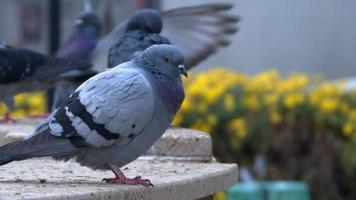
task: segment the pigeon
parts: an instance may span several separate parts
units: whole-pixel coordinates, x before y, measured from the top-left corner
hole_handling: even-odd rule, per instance
[[[88,59],[90,52],[94,49],[100,34],[101,25],[98,17],[96,13],[92,10],[91,5],[88,0],[84,5],[84,11],[80,15],[75,21],[74,30],[68,38],[58,50],[55,54],[57,57],[66,58],[78,58],[83,60]]]
[[[153,186],[149,180],[140,177],[128,178],[121,172],[120,168],[138,157],[148,150],[170,125],[184,98],[184,91],[181,78],[181,74],[187,77],[187,73],[183,64],[185,59],[181,50],[172,45],[162,44],[149,47],[133,59],[92,77],[79,86],[64,103],[36,128],[33,134],[29,136],[23,141],[8,144],[0,148],[0,165],[4,165],[10,162],[27,159],[33,157],[50,156],[58,160],[67,160],[73,158],[80,164],[94,169],[107,170],[112,170],[115,175],[115,178],[106,178],[102,180],[110,183]]]
[[[186,62],[184,65],[189,69],[196,65],[217,51],[220,46],[227,46],[230,42],[228,37],[239,30],[234,26],[240,19],[236,16],[225,13],[232,8],[234,4],[222,3],[216,3],[214,4],[207,4],[198,6],[184,7],[170,10],[160,13],[151,9],[145,9],[137,11],[131,18],[118,24],[115,29],[103,38],[99,40],[97,45],[89,52],[89,60],[93,65],[92,69],[98,73],[119,64],[130,60],[148,47],[154,44],[173,44],[180,48],[186,56]],[[52,110],[60,106],[73,91],[76,86],[68,83],[60,89],[56,89]],[[58,52],[64,52],[69,55],[72,54],[76,55],[75,51],[68,51],[64,49]],[[79,51],[79,47],[89,50],[89,48],[77,45],[73,50]],[[85,80],[93,74],[89,72],[89,75],[78,81]],[[68,76],[77,77],[73,72]],[[72,42],[78,40],[68,40]]]
[[[89,59],[90,52],[94,49],[100,34],[101,26],[100,21],[97,15],[93,10],[90,1],[85,1],[84,10],[76,20],[73,32],[69,37],[58,50],[55,55],[56,56],[62,58],[66,58],[73,59],[73,58],[85,60]],[[88,69],[82,70],[73,70],[61,75],[62,76],[66,77],[67,82],[62,82],[57,84],[54,89],[53,94],[53,99],[52,106],[51,110],[54,110],[61,105],[72,92],[82,83],[89,78],[97,74],[97,72],[92,69]]]
[[[230,43],[229,36],[239,31],[235,26],[239,19],[237,16],[225,13],[232,8],[234,4],[222,3],[216,3],[197,6],[178,8],[160,13],[152,9],[145,9],[137,11],[131,18],[121,23],[109,34],[101,40],[91,54],[91,60],[94,68],[98,71],[103,71],[107,67],[112,67],[129,60],[136,56],[146,48],[154,44],[172,44],[180,48],[186,56],[185,65],[187,69],[190,69],[217,51],[219,47],[226,46]],[[103,63],[107,63],[106,67]]]
[[[130,60],[135,57],[139,54],[144,50],[152,45],[157,44],[170,44],[169,40],[165,37],[160,35],[162,28],[162,20],[159,13],[155,10],[151,9],[142,9],[144,10],[137,11],[129,20],[127,24],[125,32],[116,44],[115,44],[109,49],[108,62],[107,67],[109,68],[114,67],[119,64]]]
[[[91,64],[77,59],[75,60],[67,60],[46,55],[24,48],[16,48],[3,43],[0,46],[0,101],[3,101],[7,107],[7,111],[4,116],[4,117],[0,122],[6,122],[10,121],[10,114],[9,114],[13,107],[13,96],[19,93],[45,89],[49,88],[54,83],[65,79],[65,77],[61,77],[58,75],[73,69],[85,69],[90,68]]]

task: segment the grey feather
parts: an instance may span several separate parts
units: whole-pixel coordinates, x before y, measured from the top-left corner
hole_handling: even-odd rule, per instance
[[[22,160],[34,157],[51,156],[60,156],[70,154],[75,152],[79,149],[76,148],[66,139],[56,137],[49,133],[49,131],[45,131],[34,134],[31,138],[26,139],[26,140],[13,143],[0,147],[0,166],[16,160]]]

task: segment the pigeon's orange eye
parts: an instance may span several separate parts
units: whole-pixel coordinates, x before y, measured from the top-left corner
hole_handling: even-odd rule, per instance
[[[163,60],[165,63],[169,63],[169,59],[166,55],[164,58],[163,56]]]

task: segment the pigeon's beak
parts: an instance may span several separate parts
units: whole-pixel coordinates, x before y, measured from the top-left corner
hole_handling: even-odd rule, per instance
[[[186,77],[188,77],[188,75],[184,65],[179,65],[178,68],[179,72]]]

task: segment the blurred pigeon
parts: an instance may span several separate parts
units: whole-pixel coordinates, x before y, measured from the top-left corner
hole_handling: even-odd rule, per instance
[[[84,11],[80,15],[75,21],[74,29],[72,33],[55,54],[57,57],[83,59],[83,60],[88,59],[90,52],[94,49],[98,39],[100,32],[100,21],[96,13],[92,10],[91,5],[89,1],[85,1],[84,7]]]
[[[0,44],[0,101],[3,101],[7,107],[7,111],[2,122],[6,122],[10,120],[9,113],[13,107],[13,96],[19,93],[45,89],[51,86],[54,82],[63,80],[65,78],[58,75],[73,69],[82,69],[89,68],[91,65],[85,62],[77,60],[66,60],[41,54],[34,51],[22,48],[15,48],[5,44]]]
[[[76,161],[82,165],[95,169],[112,170],[116,178],[102,179],[106,182],[150,186],[151,182],[140,177],[126,178],[119,168],[134,160],[148,150],[170,125],[184,98],[184,92],[180,74],[187,75],[184,66],[184,55],[178,48],[171,45],[153,45],[132,60],[97,75],[84,82],[67,100],[64,104],[55,111],[36,129],[34,133],[23,141],[8,144],[0,148],[0,166],[13,161],[27,159],[33,157],[50,156],[60,160],[67,160],[74,157]]]
[[[237,28],[234,26],[240,19],[236,16],[227,14],[226,11],[230,10],[233,6],[232,4],[222,3],[216,3],[197,6],[179,8],[160,13],[151,9],[145,9],[137,11],[130,19],[118,25],[113,31],[100,41],[92,53],[91,58],[94,68],[99,71],[106,70],[104,63],[108,63],[108,67],[112,67],[123,62],[128,60],[137,55],[143,50],[153,44],[170,43],[180,48],[186,56],[185,66],[189,69],[197,64],[215,52],[221,46],[225,46],[230,43],[228,36],[236,32]],[[107,54],[110,50],[109,59]]]
[[[162,28],[162,20],[159,13],[155,10],[151,9],[144,9],[136,12],[129,20],[127,24],[126,29],[124,33],[117,43],[112,46],[109,50],[108,63],[107,67],[111,68],[119,64],[130,60],[140,54],[144,50],[152,45],[157,44],[170,44],[169,40],[165,37],[160,35]]]
[[[101,27],[99,18],[93,10],[90,1],[84,1],[84,10],[75,22],[74,30],[67,40],[63,44],[55,54],[57,57],[64,58],[74,58],[79,59],[88,60],[90,52],[94,49],[96,44],[99,37]],[[69,72],[61,75],[66,77],[67,82],[58,83],[55,87],[52,105],[52,111],[58,107],[63,104],[69,95],[83,82],[92,76],[94,76],[97,72],[91,69],[79,70],[74,70]]]

